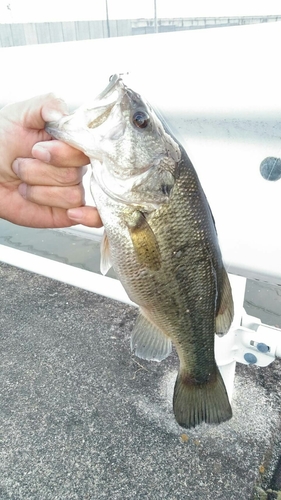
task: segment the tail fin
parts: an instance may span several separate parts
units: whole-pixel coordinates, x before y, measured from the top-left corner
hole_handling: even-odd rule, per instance
[[[179,425],[186,428],[194,427],[202,422],[218,424],[232,418],[232,412],[223,380],[217,366],[216,370],[208,382],[202,383],[195,382],[191,377],[184,373],[179,372],[176,382],[174,391],[173,406],[175,417]]]

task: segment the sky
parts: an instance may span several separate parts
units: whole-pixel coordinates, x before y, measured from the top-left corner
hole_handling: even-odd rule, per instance
[[[84,20],[89,19],[94,20],[106,18],[106,0],[79,0],[75,1],[59,0],[50,0],[43,2],[36,0],[0,0],[0,23],[23,22],[39,22]],[[264,15],[277,14],[281,15],[281,4],[280,0],[156,0],[158,17],[185,17],[208,16]],[[109,18],[113,19],[148,18],[154,17],[154,0],[107,0]]]

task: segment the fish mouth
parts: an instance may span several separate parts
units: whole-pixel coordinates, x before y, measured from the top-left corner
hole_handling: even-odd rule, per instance
[[[83,143],[85,140],[85,133],[88,134],[93,129],[97,128],[105,122],[109,116],[113,108],[122,101],[123,97],[126,92],[126,87],[120,75],[117,74],[110,76],[110,80],[107,86],[94,100],[91,106],[89,107],[82,106],[73,113],[65,116],[59,120],[46,123],[45,129],[49,135],[56,139],[66,142],[86,152],[84,147],[81,147],[81,134],[83,134]]]
[[[95,101],[100,101],[109,98],[112,94],[112,93],[116,91],[118,87],[123,88],[124,90],[125,86],[124,83],[120,75],[116,74],[110,76],[108,86],[96,97]]]
[[[142,102],[141,96],[129,88],[124,84],[123,80],[120,75],[117,74],[110,76],[109,83],[107,86],[96,98],[94,102],[102,101],[105,106],[107,101],[109,107],[114,101],[114,104],[120,103],[123,108],[131,106],[133,108],[139,105],[140,101]],[[111,97],[115,95],[115,99]]]

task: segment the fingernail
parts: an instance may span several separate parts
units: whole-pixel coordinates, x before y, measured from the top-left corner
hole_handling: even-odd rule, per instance
[[[51,105],[46,105],[43,109],[43,117],[46,122],[51,121],[57,121],[61,119],[64,116],[68,114],[67,104],[63,100],[59,98],[55,98],[55,107],[48,107]]]
[[[83,211],[81,209],[77,208],[73,209],[69,209],[67,210],[67,214],[70,219],[77,220],[81,220],[83,217]]]
[[[51,158],[51,155],[47,148],[43,145],[36,144],[33,146],[32,153],[35,158],[47,163],[50,162]]]
[[[27,192],[27,185],[24,183],[23,183],[18,186],[18,190],[20,194],[23,198],[26,198]]]
[[[12,169],[14,173],[18,176],[19,170],[19,163],[17,159],[12,163]]]

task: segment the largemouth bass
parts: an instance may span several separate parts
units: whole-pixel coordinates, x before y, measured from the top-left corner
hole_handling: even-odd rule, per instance
[[[107,87],[95,100],[91,108],[80,108],[73,114],[62,118],[59,122],[47,124],[46,130],[54,137],[74,146],[82,151],[90,158],[92,165],[91,191],[105,228],[101,252],[101,269],[104,274],[112,265],[129,296],[141,309],[132,334],[131,346],[136,355],[144,359],[161,361],[170,354],[173,342],[178,354],[180,365],[174,391],[173,406],[175,417],[179,425],[188,428],[204,422],[219,423],[230,419],[232,413],[224,383],[215,361],[214,350],[214,333],[221,335],[228,331],[233,317],[233,304],[230,284],[223,264],[213,217],[197,175],[187,153],[148,103],[125,85],[120,77],[114,76]]]

